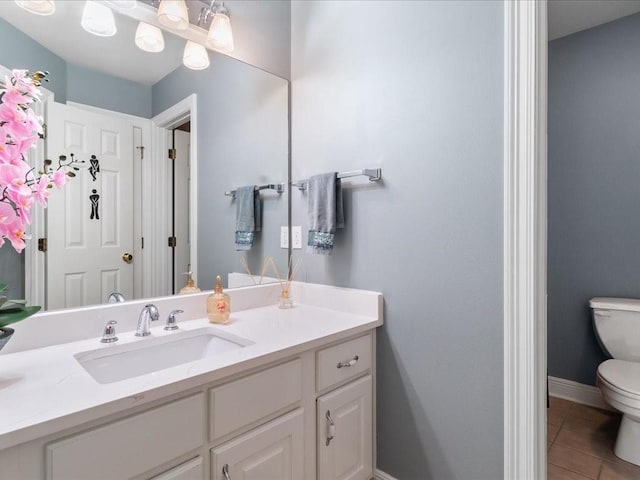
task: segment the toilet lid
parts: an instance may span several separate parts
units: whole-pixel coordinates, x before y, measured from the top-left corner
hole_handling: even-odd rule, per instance
[[[621,360],[611,359],[602,363],[598,368],[598,374],[604,381],[621,390],[640,397],[640,363],[625,361]]]

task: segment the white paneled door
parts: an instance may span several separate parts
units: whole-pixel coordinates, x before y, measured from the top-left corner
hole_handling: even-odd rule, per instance
[[[119,116],[90,112],[74,107],[52,102],[48,108],[47,158],[51,159],[56,168],[60,154],[81,162],[75,178],[70,178],[63,190],[52,195],[47,210],[47,308],[52,309],[104,303],[111,292],[120,292],[127,298],[133,298],[133,244],[134,240],[133,217],[133,166],[134,158],[133,125]]]

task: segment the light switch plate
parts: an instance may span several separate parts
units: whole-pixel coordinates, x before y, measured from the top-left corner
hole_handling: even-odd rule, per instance
[[[302,247],[302,230],[301,226],[292,226],[292,243],[293,249],[301,249]]]
[[[280,239],[280,247],[283,248],[288,248],[289,246],[288,233],[288,227],[286,226],[281,226]]]

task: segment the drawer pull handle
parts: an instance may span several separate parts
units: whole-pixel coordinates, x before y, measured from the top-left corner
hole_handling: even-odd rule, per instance
[[[222,472],[224,476],[224,480],[231,480],[231,478],[229,474],[229,469],[228,464],[225,464],[222,468]]]
[[[359,357],[358,355],[355,355],[352,359],[346,362],[340,362],[336,365],[338,369],[347,367],[351,367],[357,364]]]
[[[331,416],[330,411],[331,410],[327,410],[326,414],[327,424],[327,431],[326,446],[329,446],[331,441],[335,436],[335,424]]]

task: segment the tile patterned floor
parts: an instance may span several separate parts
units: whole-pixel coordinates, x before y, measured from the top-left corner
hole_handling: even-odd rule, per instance
[[[595,408],[552,397],[550,401],[550,407],[547,411],[548,480],[640,480],[640,467],[633,465],[618,458],[612,453],[620,420],[620,414]]]

